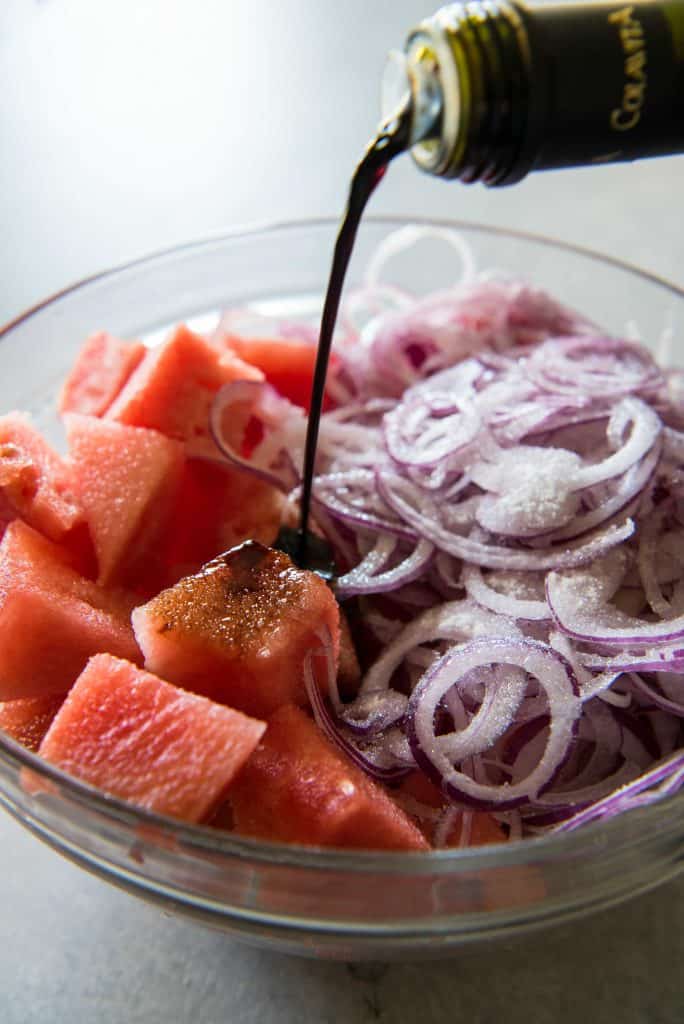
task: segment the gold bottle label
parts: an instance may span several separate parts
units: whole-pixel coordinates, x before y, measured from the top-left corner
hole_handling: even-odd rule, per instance
[[[642,23],[635,15],[633,6],[627,6],[607,16],[610,23],[617,26],[624,56],[624,80],[621,105],[612,110],[610,116],[610,126],[614,131],[623,132],[631,130],[639,123],[645,102],[648,79],[646,70],[647,64],[647,52],[645,35]]]

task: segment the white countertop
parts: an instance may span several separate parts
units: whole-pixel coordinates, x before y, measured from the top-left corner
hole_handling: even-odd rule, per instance
[[[246,223],[339,213],[352,167],[375,124],[383,56],[432,5],[424,0],[272,0],[257,6],[250,0],[2,0],[0,15],[0,322],[81,276],[154,250]],[[88,876],[54,854],[3,814],[0,818],[0,1016],[1,1024],[190,1021],[194,1024],[296,1022],[499,1021],[576,1021],[671,1024],[681,1021],[684,879],[592,919],[441,963],[355,969],[260,952],[154,909]],[[374,211],[454,217],[522,228],[573,241],[628,260],[684,285],[684,234],[680,212],[684,157],[635,165],[538,175],[509,190],[489,190],[428,180],[405,158],[392,168],[372,204]]]

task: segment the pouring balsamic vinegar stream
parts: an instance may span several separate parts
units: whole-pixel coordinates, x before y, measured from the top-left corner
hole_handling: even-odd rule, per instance
[[[331,551],[328,544],[308,530],[316,452],[328,364],[343,287],[361,217],[369,199],[384,176],[391,160],[408,149],[411,141],[412,109],[408,98],[397,113],[382,124],[375,137],[368,146],[352,177],[346,210],[338,232],[323,308],[307,426],[304,459],[299,531],[283,527],[275,545],[285,551],[302,567],[311,568],[330,580],[334,574]]]

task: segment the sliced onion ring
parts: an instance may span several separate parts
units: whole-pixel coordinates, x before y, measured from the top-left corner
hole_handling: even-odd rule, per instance
[[[608,525],[583,537],[580,542],[570,542],[565,547],[522,550],[489,543],[453,532],[442,524],[437,503],[424,494],[418,494],[417,489],[404,478],[382,470],[377,473],[379,492],[390,507],[417,535],[427,538],[442,550],[473,564],[488,568],[529,571],[569,568],[590,562],[630,537],[636,526],[631,519]]]
[[[417,579],[423,575],[433,557],[434,547],[429,541],[421,539],[412,552],[395,567],[382,571],[397,546],[397,539],[387,534],[380,534],[375,545],[364,559],[350,571],[337,579],[334,587],[339,600],[356,595],[382,593],[395,590]]]
[[[309,649],[304,660],[304,681],[306,690],[316,723],[327,738],[367,774],[378,781],[387,783],[399,781],[411,771],[413,766],[398,763],[382,746],[373,743],[364,749],[352,737],[333,717],[320,690],[314,674],[313,663],[316,657],[325,657],[330,694],[335,690],[335,661],[332,649],[332,641],[329,630],[325,627],[317,633],[321,647]]]
[[[493,612],[517,619],[524,619],[530,621],[547,621],[552,617],[546,601],[529,599],[515,596],[509,593],[502,593],[490,587],[478,566],[466,565],[462,571],[462,580],[468,594],[474,601]]]
[[[573,830],[594,820],[611,818],[618,814],[646,805],[675,792],[684,787],[684,752],[680,750],[612,793],[557,826],[554,830],[560,832]]]
[[[431,608],[407,625],[387,648],[366,674],[361,684],[360,693],[372,693],[389,687],[392,675],[410,651],[424,644],[446,639],[456,643],[462,643],[481,636],[492,636],[501,635],[519,637],[521,632],[513,621],[486,611],[467,601],[453,601]]]
[[[341,473],[333,473],[315,477],[313,496],[316,503],[321,506],[331,515],[354,527],[388,533],[414,541],[418,539],[416,532],[398,517],[375,490],[375,475],[372,470],[360,469]]]
[[[658,441],[662,427],[662,421],[655,411],[643,401],[632,396],[624,399],[615,407],[608,425],[608,432],[622,433],[620,429],[631,423],[632,428],[628,439],[621,448],[599,463],[585,467],[578,471],[572,488],[577,490],[589,487],[624,474],[648,454]]]
[[[407,716],[407,734],[417,763],[453,800],[485,809],[514,807],[536,797],[552,780],[567,755],[582,707],[579,697],[579,687],[571,666],[555,650],[539,642],[527,639],[492,638],[473,642],[447,652],[425,675],[411,695]],[[479,783],[455,768],[451,760],[443,751],[442,737],[435,737],[434,727],[435,717],[439,704],[451,688],[458,685],[465,675],[477,668],[494,664],[503,664],[518,667],[536,679],[547,694],[550,719],[549,736],[544,752],[538,764],[528,777],[518,783],[488,784]]]
[[[213,439],[221,453],[230,463],[245,470],[285,492],[290,491],[297,479],[291,456],[292,449],[303,445],[305,426],[303,411],[278,394],[271,386],[263,382],[247,380],[237,380],[224,385],[217,393],[211,406],[209,424]],[[225,435],[224,422],[227,413],[247,406],[250,414],[244,420],[253,417],[263,425],[273,428],[273,434],[259,443],[249,457],[240,454]]]
[[[563,632],[579,640],[601,645],[626,647],[633,646],[647,647],[671,644],[684,640],[684,615],[656,622],[648,622],[630,617],[616,608],[591,598],[591,574],[583,572],[571,573],[553,572],[548,575],[546,583],[547,599],[555,621]]]

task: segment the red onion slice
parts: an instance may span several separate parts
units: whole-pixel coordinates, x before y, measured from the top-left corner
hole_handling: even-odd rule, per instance
[[[563,548],[524,550],[485,543],[449,530],[442,523],[438,503],[425,494],[418,495],[416,488],[402,477],[381,469],[377,474],[379,492],[398,517],[418,534],[432,541],[438,548],[467,562],[487,568],[510,570],[537,571],[569,568],[593,561],[611,548],[621,543],[633,534],[636,524],[631,520],[607,526],[582,538],[581,543],[570,543]]]
[[[551,572],[546,580],[547,599],[554,619],[561,630],[568,635],[578,640],[609,646],[656,646],[674,643],[684,639],[684,615],[657,622],[648,622],[630,617],[615,607],[604,604],[600,580],[589,572],[576,571],[572,572]]]
[[[398,763],[387,750],[385,745],[371,737],[367,744],[363,745],[338,723],[329,710],[317,683],[313,669],[313,660],[318,657],[324,657],[326,661],[330,692],[335,691],[335,661],[332,650],[332,641],[328,630],[324,628],[319,635],[321,647],[309,649],[304,661],[304,679],[306,691],[317,725],[329,740],[367,774],[378,781],[388,783],[398,781],[411,771],[413,766]]]
[[[651,451],[658,441],[662,427],[662,420],[646,403],[636,397],[626,397],[615,407],[608,425],[608,433],[614,432],[620,435],[630,423],[632,428],[627,440],[621,448],[609,457],[594,465],[584,467],[578,471],[572,486],[574,490],[580,490],[624,474]]]
[[[268,384],[256,381],[237,380],[224,385],[217,393],[211,407],[209,425],[212,436],[221,453],[230,463],[251,473],[285,492],[289,492],[299,478],[295,465],[299,465],[306,427],[303,411],[282,397]],[[239,451],[250,421],[256,421],[261,425],[264,435],[248,458]],[[225,425],[229,425],[230,437]]]
[[[629,675],[633,686],[645,697],[658,707],[667,712],[680,718],[684,718],[684,675],[682,678],[682,701],[676,701],[665,696],[650,686],[636,673],[633,673]]]
[[[587,401],[599,398],[617,399],[635,392],[649,392],[663,387],[664,380],[650,352],[641,346],[621,339],[587,334],[583,336],[553,339],[540,346],[528,361],[528,372],[544,389],[563,394],[585,394]]]
[[[495,665],[483,675],[484,691],[481,704],[471,719],[463,724],[456,720],[456,731],[433,737],[434,749],[440,757],[446,758],[452,763],[460,763],[492,747],[510,726],[525,694],[527,683],[525,673],[519,669]],[[443,700],[449,705],[447,694]]]
[[[497,368],[510,367],[515,361],[499,354],[514,349],[517,358],[550,335],[587,330],[587,322],[560,306],[548,296],[518,281],[480,277],[453,289],[431,294],[402,310],[375,318],[363,328],[361,351],[347,372],[353,377],[360,363],[369,362],[360,380],[365,393],[399,393],[409,384],[473,355],[485,351],[489,362]]]
[[[423,576],[433,558],[434,546],[427,540],[420,540],[412,552],[394,567],[382,571],[398,547],[397,538],[387,534],[380,534],[375,545],[360,563],[347,573],[337,579],[335,585],[336,594],[340,600],[353,596],[363,594],[384,593],[395,590]]]
[[[684,647],[680,646],[670,647],[665,646],[646,650],[641,655],[626,651],[609,658],[593,653],[584,654],[582,658],[584,666],[591,671],[621,673],[629,672],[666,673],[684,673]]]
[[[655,759],[659,759],[672,753],[682,747],[682,723],[680,717],[652,703],[648,697],[639,694],[638,699],[646,702],[641,708],[639,713],[642,718],[648,721],[654,738],[657,751]]]
[[[417,400],[412,403],[404,401],[392,412],[385,415],[384,422],[384,435],[386,448],[392,459],[404,469],[412,466],[429,468],[460,454],[472,443],[479,433],[482,422],[477,410],[464,402],[458,410],[447,416],[434,416],[429,406],[423,402]]]
[[[315,478],[313,496],[316,503],[320,505],[331,515],[353,526],[376,532],[384,532],[413,541],[419,540],[416,531],[398,517],[375,489],[375,473],[367,468],[342,473],[319,476]]]
[[[432,834],[432,843],[435,849],[442,849],[452,845],[450,838],[456,825],[460,822],[461,827],[457,847],[464,848],[470,845],[470,839],[472,832],[472,824],[473,812],[452,806],[447,806],[440,813]]]
[[[384,457],[380,434],[377,426],[337,419],[333,413],[324,415],[321,419],[317,457],[320,463],[327,462],[328,471],[339,473],[348,470],[354,471],[367,467],[373,467]]]
[[[684,752],[679,751],[673,755],[596,803],[563,822],[553,830],[559,832],[570,831],[595,820],[611,818],[618,814],[646,805],[680,790],[684,784]]]
[[[379,734],[396,725],[403,719],[409,701],[405,696],[393,690],[384,689],[379,691],[363,693],[351,703],[340,707],[337,712],[338,721],[352,732],[361,735],[369,736]]]
[[[600,700],[584,701],[583,711],[578,728],[578,739],[589,745],[590,753],[583,765],[572,770],[569,762],[563,768],[553,789],[562,790],[573,790],[603,782],[620,767],[623,731],[618,722],[613,708]],[[544,798],[552,791],[548,790]]]
[[[642,460],[630,468],[618,482],[614,493],[600,502],[598,506],[590,511],[578,515],[566,526],[561,528],[545,538],[547,543],[555,544],[581,537],[591,531],[603,526],[618,515],[634,515],[638,511],[640,499],[652,479],[660,461],[660,451],[657,443],[653,450]]]
[[[372,693],[389,687],[393,674],[408,654],[416,648],[442,640],[464,643],[478,637],[500,636],[521,637],[521,632],[513,621],[481,609],[471,602],[465,600],[446,603],[430,609],[408,624],[387,647],[365,675],[360,688],[360,694]]]
[[[471,359],[434,375],[405,391],[401,402],[385,415],[383,422],[384,441],[391,458],[404,469],[411,467],[433,469],[446,460],[452,460],[463,453],[479,433],[482,426],[482,419],[476,406],[472,401],[474,394],[473,386],[483,373],[482,363]]]
[[[684,432],[666,426],[663,431],[664,435],[664,456],[681,464],[684,462]]]
[[[664,597],[657,574],[657,560],[658,543],[663,530],[663,522],[673,511],[675,501],[669,500],[657,507],[645,521],[642,528],[638,553],[638,565],[639,573],[646,598],[651,608],[660,618],[670,620],[676,616],[678,610]],[[680,552],[672,559],[678,567],[677,579],[681,579],[684,560],[684,552]]]
[[[464,400],[475,397],[476,387],[489,377],[485,368],[479,358],[469,358],[461,361],[422,380],[405,391],[400,406],[404,404],[424,403],[434,414],[443,416],[458,411]]]
[[[641,770],[636,764],[624,762],[616,770],[602,779],[588,785],[557,791],[550,791],[540,795],[531,802],[535,808],[551,808],[565,812],[565,816],[576,813],[578,809],[583,808],[603,798],[617,789],[635,779],[640,775]]]
[[[530,621],[546,621],[551,619],[551,612],[545,600],[538,600],[516,595],[514,586],[504,593],[491,587],[485,579],[481,569],[475,565],[465,565],[462,571],[462,580],[468,596],[482,606],[493,612],[515,619],[524,619]],[[522,592],[524,585],[523,581],[517,581],[517,589]],[[543,582],[539,585],[543,592]]]
[[[549,643],[556,650],[572,665],[575,675],[579,682],[582,700],[586,703],[596,696],[610,705],[623,707],[628,706],[631,702],[631,696],[613,692],[612,688],[617,679],[624,673],[620,667],[609,668],[597,675],[592,675],[583,661],[583,656],[573,648],[570,638],[563,634],[553,631],[549,634]]]
[[[578,685],[570,665],[553,649],[541,643],[527,639],[492,638],[473,642],[448,652],[429,670],[411,695],[407,716],[407,734],[417,763],[452,799],[487,809],[513,807],[535,797],[550,783],[567,755],[581,710]],[[478,668],[493,665],[515,666],[536,679],[547,695],[550,720],[548,741],[540,760],[528,777],[517,783],[488,784],[476,782],[455,767],[448,752],[451,746],[435,734],[435,716],[440,703],[451,688],[459,685],[467,674]]]

